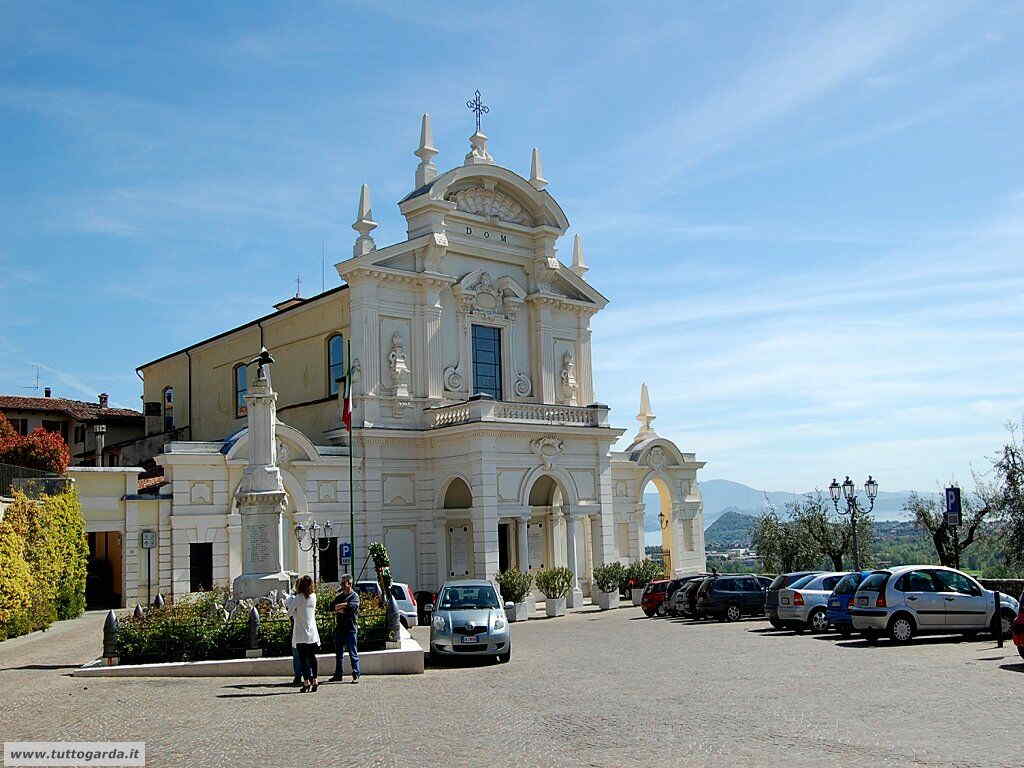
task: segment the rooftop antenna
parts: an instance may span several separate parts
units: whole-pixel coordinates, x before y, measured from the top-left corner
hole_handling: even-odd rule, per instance
[[[300,297],[301,289],[301,275],[297,273],[296,280],[296,292],[295,297],[298,298]]]
[[[40,381],[40,374],[39,376],[40,369],[40,365],[33,365],[34,369],[35,369],[34,380],[35,381],[34,385],[22,386],[21,388],[25,389],[29,389],[37,391],[41,388]]]

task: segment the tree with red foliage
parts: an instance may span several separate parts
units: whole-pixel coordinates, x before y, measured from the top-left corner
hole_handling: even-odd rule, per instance
[[[39,428],[26,436],[17,435],[5,417],[0,413],[0,463],[60,474],[65,472],[71,460],[70,450],[60,434]]]

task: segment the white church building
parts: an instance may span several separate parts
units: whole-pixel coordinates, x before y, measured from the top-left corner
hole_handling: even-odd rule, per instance
[[[176,596],[209,583],[228,586],[240,572],[244,543],[236,493],[249,454],[244,405],[252,359],[264,344],[276,358],[273,374],[278,397],[277,458],[287,495],[283,538],[286,569],[311,573],[311,554],[300,549],[291,530],[299,523],[331,521],[333,539],[322,558],[324,579],[337,574],[338,542],[349,541],[350,497],[355,510],[354,569],[364,562],[368,542],[383,541],[391,552],[395,579],[429,591],[451,578],[490,578],[510,566],[530,571],[565,564],[579,578],[574,600],[589,592],[593,567],[612,561],[628,562],[644,556],[643,490],[652,481],[660,493],[663,543],[676,574],[704,570],[703,509],[695,474],[704,463],[654,432],[647,392],[643,387],[639,430],[624,452],[610,451],[626,430],[614,427],[594,388],[590,320],[609,300],[587,282],[581,239],[576,235],[570,265],[560,261],[556,247],[571,225],[542,175],[540,153],[534,149],[529,179],[496,163],[478,126],[463,164],[442,173],[435,167],[430,117],[423,115],[413,189],[397,204],[408,225],[405,240],[378,248],[368,187],[361,188],[353,256],[335,265],[344,285],[310,298],[296,297],[277,304],[273,313],[141,366],[149,434],[174,434],[157,457],[167,483],[157,496],[133,493],[133,469],[96,469],[78,474],[90,531],[120,538],[122,603],[129,605],[158,591]],[[342,399],[349,371],[353,393],[352,442],[341,423]],[[90,491],[102,480],[114,489]],[[113,482],[109,472],[130,476]]]

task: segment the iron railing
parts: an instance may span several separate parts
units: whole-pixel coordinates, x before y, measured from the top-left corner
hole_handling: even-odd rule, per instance
[[[70,482],[69,478],[55,473],[8,464],[0,463],[0,497],[11,497],[15,491],[21,491],[31,498],[37,498],[43,494],[52,495],[63,492]]]

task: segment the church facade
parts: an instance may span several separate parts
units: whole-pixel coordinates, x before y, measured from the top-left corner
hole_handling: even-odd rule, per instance
[[[188,440],[171,441],[156,458],[169,482],[145,522],[158,551],[147,582],[175,596],[196,588],[198,570],[206,581],[226,586],[240,573],[244,543],[236,493],[248,455],[245,402],[254,357],[264,345],[274,355],[274,386],[278,396],[277,454],[287,495],[284,566],[299,573],[312,571],[312,555],[301,548],[291,530],[299,523],[333,523],[320,569],[325,580],[337,574],[338,542],[349,541],[350,498],[355,509],[354,570],[360,570],[369,541],[383,541],[391,552],[396,580],[430,591],[449,578],[490,578],[510,566],[529,571],[564,564],[578,575],[573,603],[589,591],[593,567],[615,560],[627,562],[644,556],[643,489],[652,481],[661,495],[662,537],[676,573],[704,570],[703,511],[695,472],[704,464],[655,433],[645,386],[640,411],[640,430],[625,452],[610,451],[625,431],[610,424],[609,409],[598,401],[592,370],[590,318],[609,301],[586,281],[582,242],[576,237],[570,266],[559,261],[556,246],[570,225],[543,178],[538,150],[534,150],[530,179],[497,164],[489,153],[486,136],[477,129],[463,164],[441,174],[435,166],[429,116],[423,116],[413,190],[397,204],[407,223],[406,240],[378,248],[368,188],[361,189],[352,257],[335,265],[344,285],[308,299],[288,299],[267,316],[141,366],[148,431],[187,430]],[[352,438],[341,423],[344,392],[352,389]],[[137,542],[125,527],[126,558]]]

